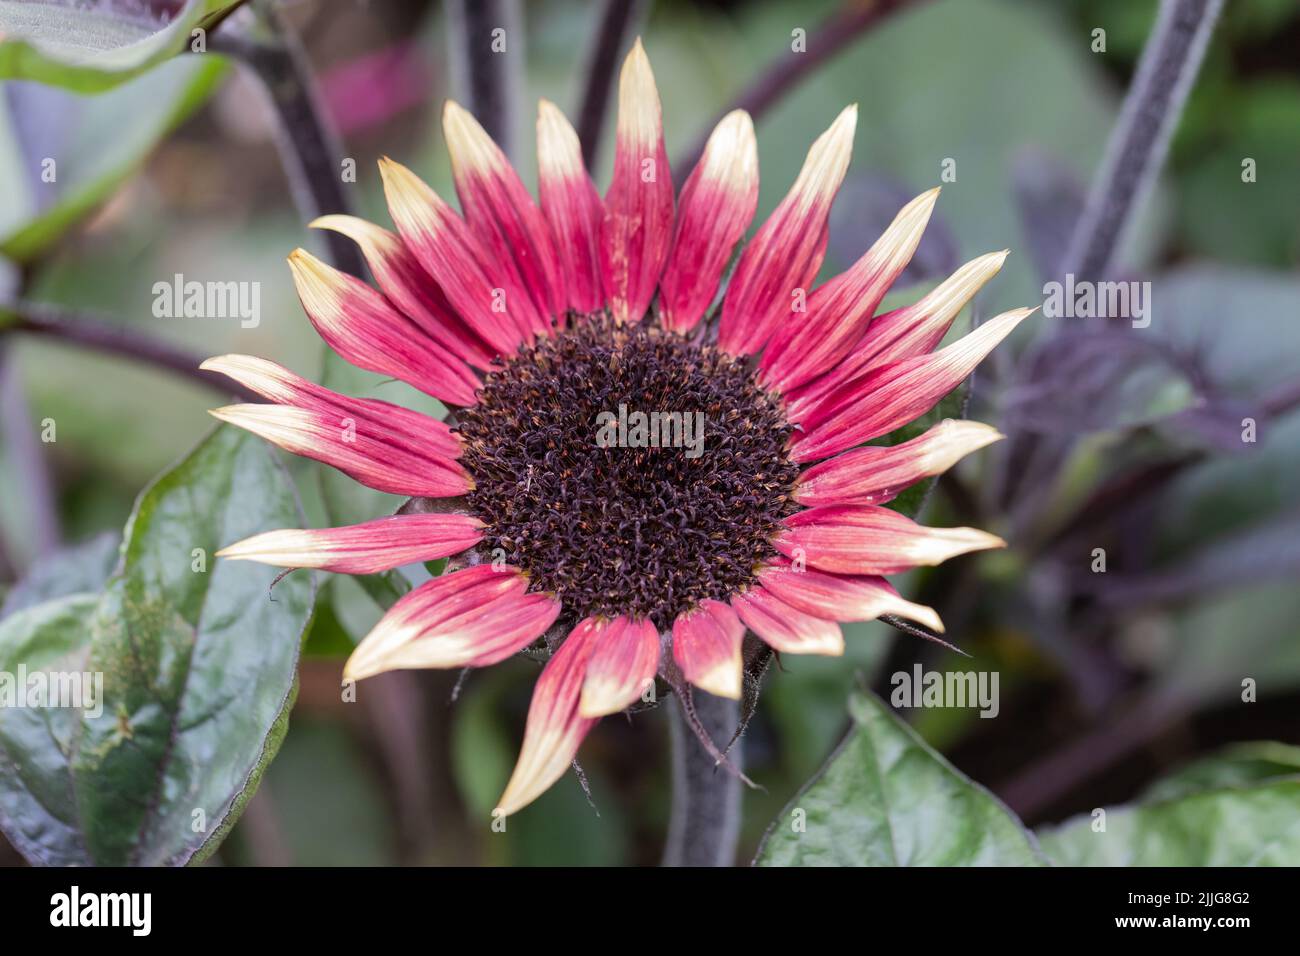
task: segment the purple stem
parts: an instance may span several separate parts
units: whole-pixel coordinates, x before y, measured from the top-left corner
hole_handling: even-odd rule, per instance
[[[588,171],[593,170],[598,157],[602,133],[607,115],[610,95],[613,88],[613,77],[627,40],[631,25],[639,20],[643,0],[606,0],[597,30],[593,38],[589,55],[583,94],[578,114],[577,131],[581,145],[584,163]]]

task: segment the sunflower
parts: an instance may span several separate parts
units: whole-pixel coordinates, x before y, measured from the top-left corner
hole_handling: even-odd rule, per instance
[[[841,654],[840,623],[896,614],[941,632],[936,612],[903,599],[883,576],[1003,543],[979,529],[927,529],[883,505],[900,491],[1001,436],[984,424],[948,420],[893,448],[866,444],[924,415],[1031,311],[1008,311],[942,349],[937,347],[962,307],[1001,266],[1005,252],[976,258],[914,304],[876,315],[878,304],[913,254],[938,196],[936,188],[912,200],[858,262],[820,287],[810,288],[824,258],[829,208],[849,165],[857,108],[847,107],[813,145],[791,190],[744,247],[727,282],[723,275],[757,208],[758,166],[752,119],[739,110],[721,120],[679,195],[675,196],[664,145],[660,102],[649,62],[638,40],[621,69],[614,171],[603,199],[583,166],[577,134],[555,105],[541,101],[538,122],[539,202],[535,202],[502,152],[468,112],[449,101],[443,118],[461,214],[406,168],[385,158],[379,165],[395,231],[337,214],[313,223],[357,241],[379,288],[336,270],[299,249],[288,258],[305,312],[329,346],[355,366],[403,380],[449,406],[447,422],[381,400],[344,397],[263,359],[228,354],[205,362],[270,401],[218,408],[213,415],[420,506],[347,528],[270,531],[229,546],[221,557],[364,576],[419,561],[450,558],[449,571],[402,596],[357,647],[343,670],[350,681],[398,668],[482,668],[541,642],[553,652],[537,680],[518,763],[499,803],[504,814],[523,808],[562,776],[596,720],[632,706],[660,675],[674,687],[734,698],[742,693],[742,644],[748,631],[780,653]]]

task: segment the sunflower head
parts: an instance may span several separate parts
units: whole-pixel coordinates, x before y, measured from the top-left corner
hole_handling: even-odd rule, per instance
[[[344,397],[263,359],[227,355],[206,362],[269,400],[213,412],[294,452],[332,465],[373,489],[442,503],[342,528],[269,531],[225,548],[223,557],[360,575],[448,556],[454,569],[401,597],[356,649],[343,674],[353,680],[397,668],[487,666],[544,639],[553,653],[538,679],[518,764],[500,803],[507,814],[527,804],[564,773],[594,722],[633,704],[659,675],[680,691],[739,697],[746,633],[782,653],[840,654],[844,646],[839,623],[895,614],[942,631],[935,611],[902,599],[884,576],[1002,543],[995,536],[970,528],[928,529],[883,506],[902,490],[1001,436],[986,425],[947,421],[898,446],[868,444],[925,414],[1030,312],[1009,311],[942,349],[938,347],[962,307],[1001,266],[1005,252],[978,257],[913,304],[877,315],[877,307],[915,250],[939,194],[935,188],[913,199],[852,268],[813,288],[826,249],[829,208],[848,167],[857,113],[849,106],[813,144],[795,184],[726,270],[757,209],[758,165],[753,123],[742,110],[723,117],[679,194],[672,187],[654,78],[639,40],[621,70],[614,177],[602,197],[584,167],[576,135],[559,109],[543,100],[538,111],[538,202],[473,116],[452,102],[443,112],[460,212],[404,167],[386,158],[379,164],[396,232],[344,215],[314,222],[357,241],[377,284],[342,274],[299,249],[289,259],[304,310],[329,346],[354,365],[408,382],[450,406],[446,422],[377,399]]]

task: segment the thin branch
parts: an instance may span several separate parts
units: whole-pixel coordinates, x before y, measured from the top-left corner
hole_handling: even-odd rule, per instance
[[[433,782],[436,775],[433,759],[434,744],[424,707],[425,695],[417,673],[410,671],[394,671],[377,677],[372,693],[364,695],[363,700],[378,748],[391,779],[391,789],[402,839],[400,844],[402,863],[417,864],[429,861],[438,848],[438,833]]]
[[[1161,697],[1150,697],[1139,702],[1116,719],[1085,734],[1024,769],[996,791],[1011,809],[1024,818],[1038,817],[1063,797],[1155,739],[1180,718],[1184,709],[1179,701]]]
[[[448,22],[448,57],[451,67],[453,86],[468,108],[507,155],[514,158],[524,45],[519,0],[448,0],[445,6]]]
[[[1300,378],[1277,385],[1260,398],[1263,413],[1274,418],[1281,417],[1300,407]]]
[[[693,169],[702,153],[709,134],[723,116],[735,109],[745,109],[756,120],[807,77],[838,54],[860,36],[904,8],[918,4],[924,0],[874,0],[874,2],[847,2],[818,27],[807,39],[806,51],[787,53],[770,63],[747,88],[715,117],[689,151],[685,152],[672,166],[675,176],[681,181]]]
[[[607,115],[614,74],[619,63],[620,55],[626,45],[631,25],[639,20],[644,0],[606,0],[597,30],[593,36],[587,61],[586,76],[578,114],[577,131],[586,168],[592,171],[598,158],[601,139]]]
[[[1094,181],[1065,258],[1065,267],[1079,278],[1097,281],[1109,272],[1120,242],[1164,161],[1172,133],[1176,127],[1222,7],[1222,0],[1163,0],[1156,24],[1144,50],[1119,118],[1109,140],[1102,168]]]
[[[1133,215],[1164,162],[1170,137],[1177,125],[1222,5],[1222,0],[1163,0],[1159,16],[1147,41],[1119,117],[1109,139],[1106,154],[1070,240],[1060,271],[1094,282],[1108,275]],[[1017,503],[1012,527],[1026,525],[1031,509],[1038,506],[1045,489],[1050,488],[1073,441],[1067,437],[1047,438],[1016,428],[1002,455],[1001,501]],[[1038,367],[1036,356],[1059,345],[1046,335],[1024,355],[1022,379],[1031,380]]]
[[[105,321],[89,315],[57,307],[34,303],[18,302],[0,305],[0,313],[10,317],[0,325],[0,333],[17,332],[44,337],[89,350],[123,357],[167,371],[225,393],[253,399],[258,397],[220,374],[199,369],[201,358],[130,327]]]
[[[304,218],[313,219],[320,215],[349,212],[351,205],[343,188],[342,151],[337,135],[321,103],[306,56],[295,35],[283,23],[279,13],[268,4],[256,6],[261,27],[272,39],[263,42],[235,29],[233,20],[209,40],[210,49],[241,61],[259,77],[277,117],[277,144],[296,207]],[[350,239],[331,230],[321,230],[330,261],[341,270],[357,276],[365,276],[365,263],[357,246]]]

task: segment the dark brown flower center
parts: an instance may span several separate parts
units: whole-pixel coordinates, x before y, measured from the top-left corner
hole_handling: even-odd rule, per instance
[[[652,327],[617,327],[602,315],[580,319],[566,331],[522,351],[486,379],[477,406],[461,411],[457,427],[466,444],[462,460],[477,484],[468,501],[489,529],[479,550],[485,559],[499,558],[528,572],[533,590],[554,591],[577,620],[592,614],[646,617],[665,630],[676,615],[707,598],[723,600],[752,581],[756,566],[776,553],[769,541],[793,506],[790,493],[798,471],[782,451],[790,430],[775,400],[759,386],[748,366],[716,349]]]

